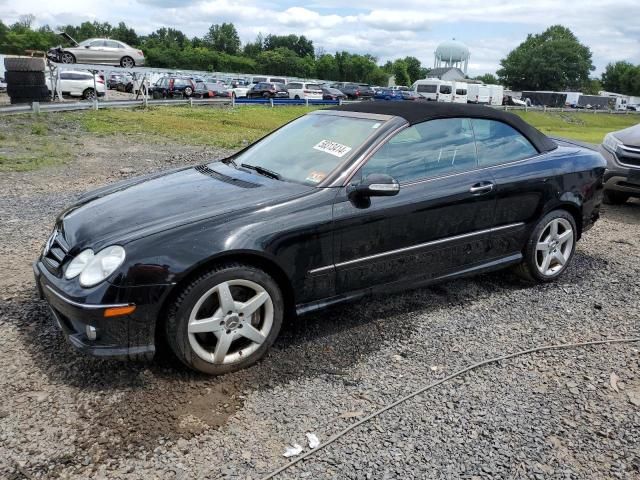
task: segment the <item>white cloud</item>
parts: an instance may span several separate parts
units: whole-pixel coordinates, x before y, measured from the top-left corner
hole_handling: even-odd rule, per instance
[[[592,51],[599,72],[608,62],[623,59],[640,64],[640,23],[633,20],[640,17],[640,3],[636,0],[540,0],[535,2],[499,0],[451,0],[445,3],[420,0],[402,0],[391,3],[387,0],[370,0],[366,2],[345,4],[344,0],[317,0],[317,4],[292,5],[291,0],[263,2],[256,0],[113,0],[109,2],[96,2],[92,0],[56,0],[46,3],[41,0],[0,0],[3,7],[2,20],[6,23],[15,22],[20,14],[35,13],[39,24],[59,25],[84,21],[124,21],[141,33],[148,33],[162,26],[177,28],[190,35],[203,36],[212,23],[234,22],[243,41],[252,41],[257,33],[302,34],[313,40],[316,46],[328,52],[343,50],[376,55],[381,61],[409,55],[417,56],[427,66],[432,65],[434,48],[440,41],[456,36],[468,44],[471,51],[470,74],[494,72],[499,66],[499,60],[526,38],[527,33],[540,32],[550,25],[560,23],[570,28]]]

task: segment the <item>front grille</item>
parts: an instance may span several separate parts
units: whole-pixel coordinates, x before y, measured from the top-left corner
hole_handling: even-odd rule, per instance
[[[216,179],[223,182],[235,185],[241,188],[256,188],[262,185],[242,180],[222,174],[212,169],[207,165],[199,165],[194,168],[198,172]]]
[[[55,230],[50,237],[43,253],[43,262],[47,269],[58,276],[61,276],[61,268],[65,261],[69,250],[69,246],[63,236],[59,231]]]
[[[622,164],[631,166],[636,167],[640,167],[640,157],[634,157],[624,156],[620,155],[619,157],[618,155],[619,162]]]

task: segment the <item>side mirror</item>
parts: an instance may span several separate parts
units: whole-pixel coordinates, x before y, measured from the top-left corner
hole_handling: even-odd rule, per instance
[[[90,48],[90,45],[85,45],[85,48],[88,49]]]
[[[347,188],[347,193],[350,198],[357,196],[364,198],[379,196],[393,196],[398,194],[400,190],[400,185],[394,178],[386,174],[378,174],[374,173],[369,175],[363,179],[361,183],[354,185],[349,185]]]

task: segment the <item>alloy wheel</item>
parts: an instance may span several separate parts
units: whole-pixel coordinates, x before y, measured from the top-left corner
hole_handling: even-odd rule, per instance
[[[125,68],[132,68],[134,65],[134,60],[128,57],[124,57],[121,61],[121,66]]]
[[[61,63],[66,64],[71,64],[75,63],[75,60],[73,55],[67,52],[66,52],[62,54],[61,59]]]
[[[574,241],[574,233],[571,225],[569,221],[563,218],[555,218],[548,223],[542,231],[538,239],[536,246],[536,266],[541,274],[547,276],[554,275],[564,269],[567,262],[570,258],[572,252]]]
[[[208,290],[196,303],[190,314],[187,331],[190,345],[197,356],[207,362],[215,364],[227,364],[239,361],[250,356],[265,342],[272,328],[274,319],[274,307],[271,297],[263,287],[251,280],[237,279],[223,282]]]
[[[93,89],[89,88],[84,92],[84,98],[87,100],[94,100],[96,96],[95,92]]]

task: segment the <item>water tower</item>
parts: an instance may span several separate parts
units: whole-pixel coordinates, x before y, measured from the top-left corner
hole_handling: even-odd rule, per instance
[[[434,53],[434,68],[444,67],[459,68],[467,75],[468,62],[470,57],[470,53],[468,47],[462,43],[454,39],[449,41],[445,41],[439,44]]]

